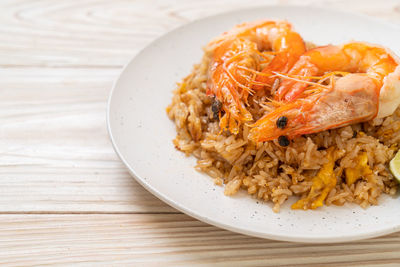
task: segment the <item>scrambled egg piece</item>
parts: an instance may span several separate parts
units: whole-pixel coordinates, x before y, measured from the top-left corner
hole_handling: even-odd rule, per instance
[[[313,178],[312,183],[311,189],[307,197],[299,200],[292,205],[292,209],[309,209],[307,208],[315,209],[323,205],[326,198],[329,193],[336,185],[337,181],[336,176],[334,172],[335,161],[334,154],[334,150],[332,147],[328,149],[327,157],[329,161],[323,165],[317,175]],[[363,152],[355,158],[356,166],[352,168],[346,168],[345,171],[346,182],[348,186],[352,185],[359,179],[367,176],[373,173],[371,169],[368,164],[367,152]]]
[[[331,190],[336,186],[337,180],[333,170],[334,170],[335,161],[334,156],[334,148],[332,147],[327,150],[327,156],[328,162],[323,165],[317,175],[312,179],[313,185],[312,183],[311,189],[307,197],[303,199],[298,200],[297,202],[292,205],[292,209],[309,209],[307,208],[315,209],[323,205],[324,201]]]
[[[367,153],[363,151],[356,159],[356,167],[352,168],[346,168],[345,170],[346,182],[348,186],[352,185],[354,183],[360,178],[372,174],[372,170],[370,168],[368,164],[368,160]]]

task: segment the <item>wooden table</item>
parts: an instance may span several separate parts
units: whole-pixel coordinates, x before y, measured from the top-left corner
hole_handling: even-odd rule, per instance
[[[222,230],[198,221],[179,212],[158,200],[133,180],[112,149],[106,129],[106,103],[112,84],[131,57],[152,40],[171,29],[197,18],[243,7],[271,4],[295,4],[325,6],[359,12],[400,24],[400,1],[309,1],[253,1],[249,4],[242,0],[226,1],[205,0],[201,1],[112,1],[108,0],[62,1],[43,0],[39,1],[15,0],[0,2],[0,176],[0,265],[87,264],[145,266],[160,265],[265,266],[400,266],[400,233],[374,239],[350,243],[321,245],[288,243],[254,238]]]

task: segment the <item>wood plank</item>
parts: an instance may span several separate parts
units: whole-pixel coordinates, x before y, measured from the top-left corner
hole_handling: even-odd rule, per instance
[[[225,0],[221,1],[208,0],[198,1],[122,1],[93,0],[73,1],[53,1],[49,0],[35,1],[24,0],[16,1],[11,0],[0,3],[1,16],[0,21],[0,66],[37,66],[48,67],[103,66],[122,67],[136,53],[153,39],[172,29],[195,19],[231,10],[274,4],[290,4],[320,6],[329,6],[329,8],[360,12],[396,22],[400,22],[398,0],[386,0],[383,5],[382,2],[370,0],[366,1],[360,0],[354,1],[350,4],[344,0],[329,1],[309,0],[297,0],[285,1],[273,0],[267,1],[261,0],[249,1],[235,0],[229,1]]]
[[[74,69],[54,68],[50,69],[36,68],[0,69],[0,97],[2,101],[0,108],[0,212],[55,212],[175,212],[175,210],[164,204],[141,187],[129,174],[114,152],[106,128],[106,102],[112,82],[119,73],[119,69]]]
[[[203,223],[181,214],[133,214],[131,215],[0,215],[0,264],[20,265],[71,264],[88,264],[92,263],[117,266],[121,265],[152,266],[160,263],[164,266],[189,266],[198,265],[231,266],[237,265],[244,266],[351,266],[395,266],[400,263],[400,233],[384,237],[344,244],[330,244],[326,245],[300,244],[273,241],[255,238],[229,232]]]

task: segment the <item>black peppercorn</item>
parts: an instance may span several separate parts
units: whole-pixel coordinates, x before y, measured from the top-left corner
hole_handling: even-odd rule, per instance
[[[211,108],[213,113],[218,113],[222,107],[222,102],[215,98],[214,98]]]
[[[218,116],[220,111],[222,107],[222,102],[217,99],[214,97],[211,107],[211,109],[213,113],[213,117],[214,119],[218,119],[220,117]]]
[[[287,124],[288,120],[288,118],[284,116],[282,116],[278,118],[276,122],[277,127],[281,129],[285,128]]]
[[[279,145],[283,147],[285,147],[289,145],[290,143],[289,139],[285,136],[279,136],[278,141]]]

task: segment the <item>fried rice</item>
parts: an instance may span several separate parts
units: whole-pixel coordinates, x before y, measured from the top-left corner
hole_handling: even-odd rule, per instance
[[[220,131],[219,122],[211,109],[213,99],[206,95],[206,85],[211,54],[206,52],[200,63],[194,66],[192,73],[183,79],[174,93],[171,104],[167,108],[167,114],[176,125],[177,135],[173,142],[176,148],[188,155],[194,155],[197,159],[196,169],[212,177],[216,185],[225,185],[224,192],[228,197],[234,195],[240,190],[244,190],[255,198],[273,203],[273,211],[278,212],[282,204],[290,198],[306,199],[310,192],[316,176],[328,159],[328,148],[334,148],[335,157],[334,170],[336,185],[330,188],[323,200],[325,205],[336,205],[341,206],[347,203],[355,203],[364,208],[378,204],[379,197],[383,194],[395,195],[397,190],[397,182],[388,169],[389,162],[394,156],[400,143],[400,108],[391,116],[362,123],[299,137],[291,141],[287,147],[280,146],[277,140],[258,143],[248,140],[249,128],[246,124],[241,124],[239,134],[235,135]],[[345,169],[357,170],[362,153],[368,158],[366,163],[372,172],[353,181],[346,180]],[[260,118],[266,111],[258,104],[264,100],[255,95],[249,101],[251,115],[256,119]],[[319,188],[312,196],[314,200],[320,196],[324,188]],[[301,207],[303,209],[315,208],[308,204]]]

